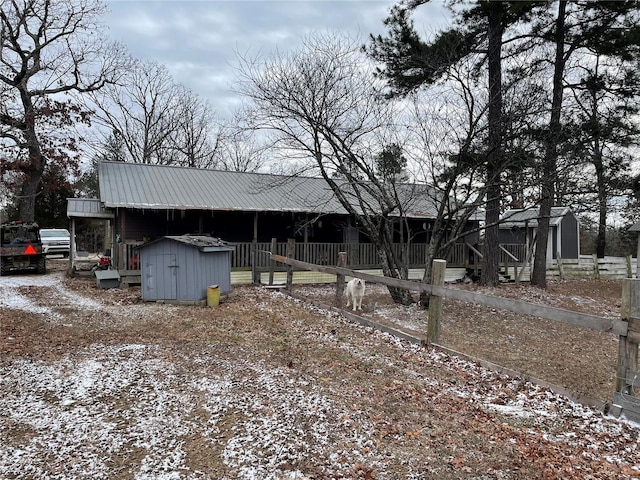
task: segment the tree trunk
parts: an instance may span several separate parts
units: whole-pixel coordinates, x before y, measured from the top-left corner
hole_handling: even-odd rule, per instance
[[[35,203],[39,185],[42,177],[42,172],[36,172],[35,170],[31,170],[25,177],[21,187],[18,213],[19,211],[19,220],[26,222],[33,222],[35,218]]]
[[[385,277],[408,279],[408,267],[401,257],[399,259],[393,250],[393,230],[393,224],[384,219],[380,219],[380,224],[378,225],[377,248],[381,266]],[[396,287],[389,286],[388,290],[394,302],[404,305],[410,305],[413,301],[412,295],[409,290]],[[369,231],[374,230],[370,226]]]
[[[601,129],[597,127],[593,129],[593,157],[592,162],[595,168],[598,197],[599,215],[598,229],[595,247],[597,258],[604,258],[606,247],[606,235],[608,207],[607,202],[607,173],[604,168],[602,145],[600,135]],[[598,104],[596,94],[597,90],[591,90],[591,102],[592,114],[591,123],[598,126]]]
[[[487,196],[486,221],[484,245],[481,276],[481,284],[489,286],[497,286],[499,279],[499,240],[498,233],[500,214],[500,201],[501,189],[499,184],[491,185],[487,188]]]
[[[596,162],[596,172],[598,191],[599,215],[598,231],[596,241],[596,254],[598,258],[605,258],[606,242],[607,216],[608,212],[607,196],[605,175],[602,166],[602,162],[600,158],[600,162]]]
[[[489,9],[488,21],[488,68],[489,94],[488,117],[488,150],[486,171],[488,184],[487,191],[487,201],[484,252],[481,280],[482,285],[493,286],[497,285],[499,278],[498,266],[499,262],[499,250],[498,233],[500,214],[500,206],[501,192],[500,179],[502,159],[502,93],[501,70],[501,58],[502,38],[504,30],[503,19],[503,6],[499,4]]]
[[[405,305],[409,305],[413,303],[412,293],[406,289],[395,287],[387,286],[389,293],[395,303]],[[398,278],[398,274],[395,270],[391,268],[387,257],[387,252],[379,251],[380,261],[384,277]]]
[[[551,114],[547,136],[545,143],[545,151],[542,172],[542,195],[539,214],[537,233],[537,239],[533,271],[531,280],[532,284],[541,288],[546,288],[547,245],[548,241],[551,208],[554,202],[556,177],[557,177],[557,153],[558,135],[561,127],[560,118],[563,96],[562,78],[564,73],[565,59],[564,49],[566,1],[559,1],[559,7],[555,35],[556,51],[554,69],[552,103]]]
[[[24,134],[29,155],[28,162],[21,170],[23,177],[23,183],[21,189],[21,194],[18,204],[18,211],[22,221],[27,222],[33,222],[35,218],[35,208],[36,198],[41,180],[44,174],[45,164],[45,159],[43,155],[36,131],[35,119],[36,117],[32,99],[26,91],[21,91],[21,99],[25,113],[24,122]]]

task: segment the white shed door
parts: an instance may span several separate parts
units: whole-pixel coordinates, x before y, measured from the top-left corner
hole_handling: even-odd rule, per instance
[[[177,263],[175,254],[153,254],[148,256],[146,277],[146,286],[149,299],[164,300],[177,300]]]

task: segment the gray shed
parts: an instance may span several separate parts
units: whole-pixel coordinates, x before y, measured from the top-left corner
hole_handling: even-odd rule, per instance
[[[568,207],[552,207],[550,217],[550,226],[547,249],[547,259],[556,259],[559,252],[563,259],[577,259],[580,255],[580,243],[579,222],[577,218]],[[508,210],[502,217],[499,227],[499,240],[501,244],[523,244],[532,245],[537,233],[539,214],[539,208]]]
[[[155,301],[159,300],[181,302],[198,302],[206,299],[208,286],[218,285],[222,295],[229,293],[231,289],[230,271],[231,267],[231,253],[234,247],[217,238],[199,235],[182,235],[178,236],[166,236],[138,247],[140,258],[142,300]]]

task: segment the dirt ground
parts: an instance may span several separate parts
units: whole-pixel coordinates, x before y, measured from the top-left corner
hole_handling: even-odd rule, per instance
[[[496,364],[567,389],[580,395],[589,397],[604,404],[611,399],[614,392],[618,342],[616,335],[467,303],[444,299],[440,344],[472,357],[489,361]],[[451,286],[489,295],[506,297],[604,317],[619,317],[622,291],[622,280],[574,278],[569,280],[549,280],[547,290],[535,288],[526,283],[505,283],[496,288],[487,288],[472,284],[459,283]],[[362,316],[381,323],[426,332],[427,312],[419,308],[417,304],[407,307],[393,305],[383,286],[369,285],[368,294],[363,303]],[[311,299],[335,306],[335,288],[327,286],[313,288],[295,287],[296,291]]]
[[[1,294],[17,296],[0,301],[0,446],[0,477],[11,479],[143,478],[308,479],[348,478],[371,479],[529,479],[640,478],[640,428],[589,409],[516,378],[495,374],[474,364],[355,325],[336,314],[261,287],[239,286],[216,308],[142,303],[139,288],[100,290],[91,278],[66,278],[54,262],[45,282],[29,285],[7,276],[0,280]],[[605,401],[612,398],[617,339],[612,336],[467,304],[446,301],[441,342],[448,347]],[[504,285],[492,290],[469,286],[458,286],[603,316],[619,316],[621,281],[572,280],[552,283],[546,292],[523,285]],[[393,306],[381,286],[368,285],[362,316],[410,328],[424,326],[426,313],[416,306]],[[296,286],[296,293],[331,304],[334,292],[329,286]]]

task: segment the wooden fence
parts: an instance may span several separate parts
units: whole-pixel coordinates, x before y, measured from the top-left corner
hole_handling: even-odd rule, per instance
[[[528,315],[604,332],[611,332],[619,337],[619,349],[614,402],[611,412],[617,415],[624,413],[627,417],[640,422],[640,401],[634,396],[635,386],[639,384],[637,358],[640,339],[640,279],[624,279],[621,318],[610,318],[580,313],[563,309],[518,300],[492,296],[443,286],[446,264],[445,260],[435,260],[433,266],[432,284],[428,284],[395,278],[381,277],[345,268],[312,264],[288,257],[272,254],[270,258],[287,266],[290,271],[295,268],[338,275],[337,297],[341,295],[340,285],[345,276],[357,277],[369,282],[421,292],[431,295],[426,343],[438,345],[440,330],[440,318],[442,311],[442,299],[447,298]],[[287,288],[291,290],[291,281],[288,275]]]
[[[549,276],[564,278],[568,277],[585,276],[596,278],[633,278],[635,267],[634,260],[630,255],[625,257],[617,257],[607,256],[603,258],[599,258],[595,255],[582,255],[577,259],[562,259],[559,255],[555,262],[550,263],[547,272]]]

